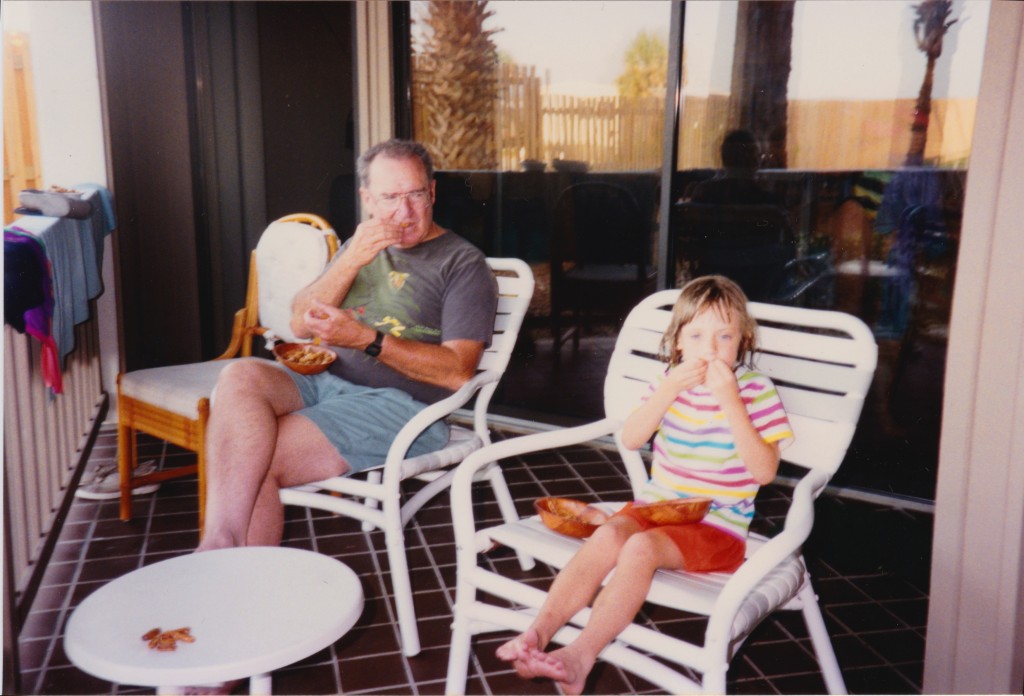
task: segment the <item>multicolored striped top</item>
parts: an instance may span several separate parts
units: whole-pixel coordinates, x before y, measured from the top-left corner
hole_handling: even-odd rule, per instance
[[[714,502],[704,522],[745,539],[754,511],[754,502],[759,486],[737,455],[733,435],[724,414],[708,388],[702,385],[679,394],[663,418],[652,445],[653,457],[650,481],[642,492],[641,499],[650,502],[678,497],[711,497]],[[788,419],[774,384],[766,375],[740,367],[736,372],[740,395],[753,424],[766,442],[787,446],[794,437]],[[652,383],[646,399],[657,387],[659,383]]]

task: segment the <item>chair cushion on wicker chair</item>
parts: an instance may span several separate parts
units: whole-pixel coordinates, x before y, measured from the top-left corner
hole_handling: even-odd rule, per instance
[[[469,429],[452,425],[448,444],[442,449],[412,458],[404,460],[402,464],[402,478],[406,479],[430,471],[450,466],[461,461],[472,452],[480,448],[483,444],[481,438]]]
[[[121,395],[156,406],[167,411],[193,419],[198,419],[198,403],[201,398],[210,398],[222,368],[239,359],[224,359],[190,364],[152,368],[123,373],[120,380]]]

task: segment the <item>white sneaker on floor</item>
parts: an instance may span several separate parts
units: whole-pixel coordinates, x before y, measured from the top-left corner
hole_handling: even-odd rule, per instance
[[[85,499],[96,500],[117,499],[120,495],[120,480],[117,466],[109,464],[98,465],[94,472],[93,477],[88,483],[82,483],[75,492],[75,497]],[[133,478],[144,476],[154,472],[157,468],[155,461],[151,460],[139,464],[133,472]],[[155,492],[159,488],[159,484],[149,484],[132,489],[132,495],[141,495]]]

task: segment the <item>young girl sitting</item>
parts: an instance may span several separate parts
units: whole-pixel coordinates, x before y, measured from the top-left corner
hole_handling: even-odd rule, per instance
[[[556,577],[545,602],[528,630],[497,649],[497,657],[513,665],[521,678],[546,677],[557,681],[566,694],[580,694],[599,652],[632,622],[646,598],[656,570],[663,568],[691,571],[734,571],[743,563],[747,533],[758,487],[774,480],[780,459],[780,448],[793,438],[786,414],[771,379],[746,367],[755,351],[756,323],[748,313],[746,296],[735,283],[719,275],[695,278],[683,288],[661,343],[670,365],[623,426],[622,441],[628,448],[639,449],[654,435],[651,477],[638,502],[628,504],[597,530]],[[633,512],[637,505],[676,497],[710,497],[714,501],[703,523],[655,526]],[[594,602],[591,618],[575,642],[549,653],[544,650],[553,635],[592,600],[612,568],[616,571]]]

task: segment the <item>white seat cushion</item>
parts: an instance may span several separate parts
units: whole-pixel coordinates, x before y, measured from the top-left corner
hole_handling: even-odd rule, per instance
[[[198,418],[197,403],[202,398],[210,398],[221,370],[239,359],[226,359],[181,365],[144,369],[122,374],[120,380],[120,390],[123,395],[161,408],[165,410],[194,420]]]

